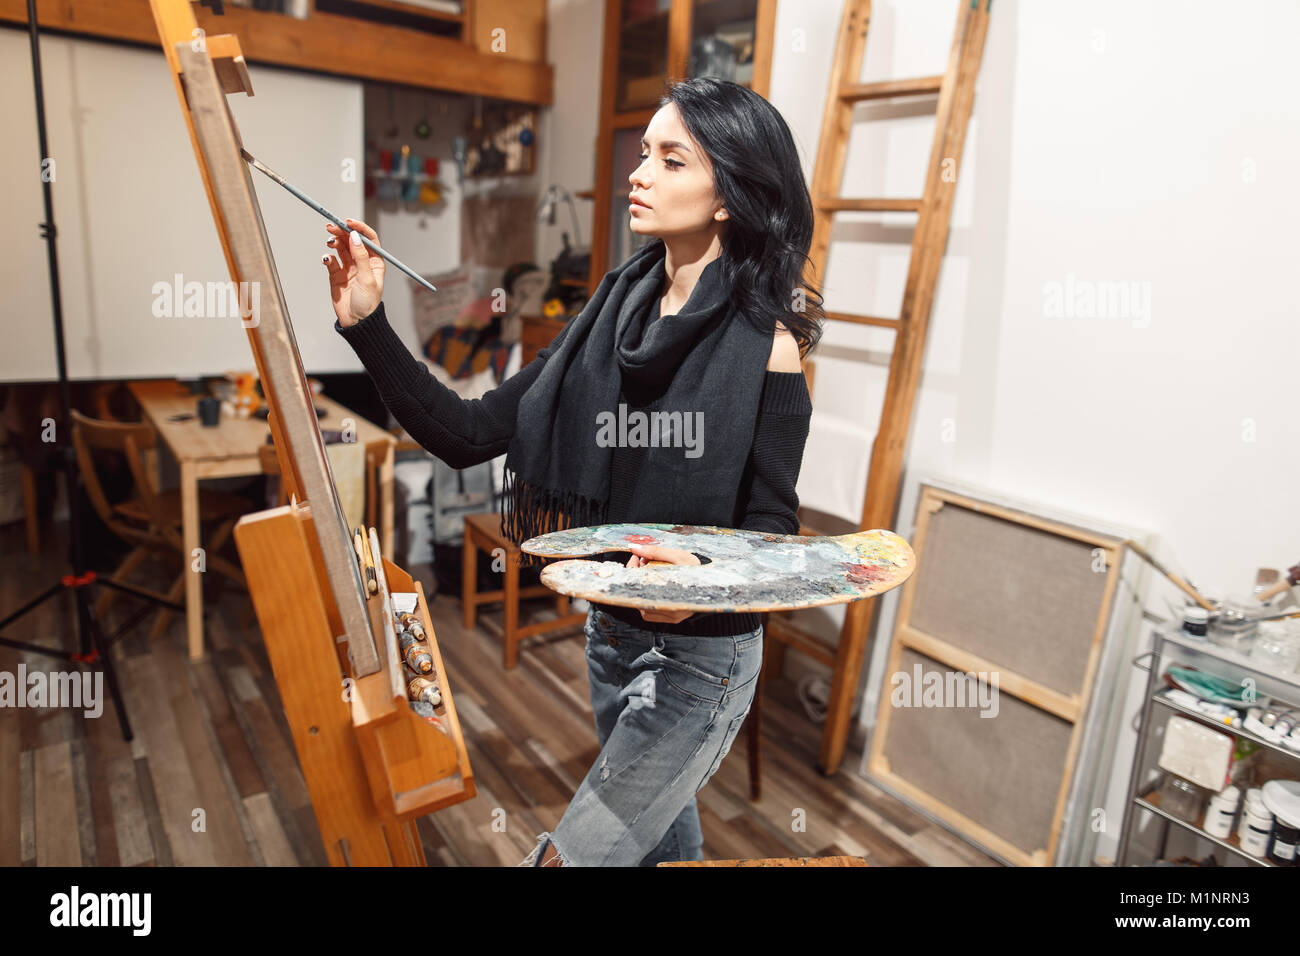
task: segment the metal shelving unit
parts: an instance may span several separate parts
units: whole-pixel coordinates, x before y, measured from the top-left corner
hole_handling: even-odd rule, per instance
[[[1300,674],[1276,674],[1263,670],[1259,661],[1170,627],[1156,627],[1153,632],[1152,650],[1143,657],[1151,657],[1136,750],[1131,770],[1125,813],[1116,859],[1116,866],[1125,865],[1137,811],[1149,812],[1161,817],[1165,823],[1160,840],[1161,854],[1167,840],[1171,823],[1255,865],[1270,867],[1275,865],[1271,861],[1253,856],[1242,849],[1235,831],[1226,839],[1216,837],[1203,830],[1204,815],[1195,823],[1184,821],[1161,808],[1156,784],[1138,781],[1146,756],[1152,713],[1158,705],[1218,729],[1226,729],[1236,737],[1244,738],[1300,762],[1299,753],[1242,728],[1228,727],[1216,718],[1167,698],[1168,689],[1161,686],[1167,645],[1172,645],[1194,655],[1205,655],[1225,670],[1245,671],[1265,679],[1256,683],[1261,687],[1268,686],[1268,691],[1261,690],[1261,697],[1274,697],[1289,693],[1292,699],[1300,699]]]

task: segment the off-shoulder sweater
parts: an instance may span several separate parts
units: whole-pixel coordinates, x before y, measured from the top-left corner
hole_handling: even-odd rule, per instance
[[[536,358],[482,397],[465,400],[442,384],[411,353],[388,324],[382,301],[371,314],[351,327],[334,326],[360,358],[389,410],[416,442],[455,469],[492,460],[506,452],[514,432],[519,401],[540,372],[550,354],[550,347],[540,350]],[[743,472],[737,502],[738,528],[787,534],[798,533],[796,486],[811,418],[811,401],[803,372],[766,372],[749,460]],[[756,613],[697,613],[676,625],[646,621],[637,609],[593,603],[597,610],[646,630],[695,635],[736,635],[757,629],[761,617]],[[643,447],[613,448],[608,522],[672,522],[672,515],[637,514],[636,484]],[[620,400],[631,410],[651,409],[667,385],[656,388],[620,392]],[[647,324],[660,318],[657,302]]]

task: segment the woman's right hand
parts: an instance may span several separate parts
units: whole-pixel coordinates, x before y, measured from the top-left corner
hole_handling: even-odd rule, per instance
[[[373,229],[361,220],[345,219],[350,231],[346,231],[327,221],[325,227],[332,237],[326,244],[338,254],[337,258],[326,254],[322,260],[328,269],[332,301],[340,326],[351,327],[373,312],[381,301],[385,273],[386,261],[383,257],[373,253],[358,239],[353,242],[353,235],[358,232],[379,246],[378,238]]]

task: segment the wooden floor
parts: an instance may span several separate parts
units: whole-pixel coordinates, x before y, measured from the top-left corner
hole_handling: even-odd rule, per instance
[[[208,656],[192,664],[184,652],[184,616],[176,615],[165,637],[149,643],[151,616],[115,645],[113,654],[136,738],[124,743],[109,700],[98,720],[69,709],[0,708],[0,865],[325,865],[319,834],[271,671],[246,594],[224,583],[207,606]],[[513,866],[533,848],[536,833],[553,828],[597,754],[581,631],[541,644],[525,645],[515,672],[502,671],[500,643],[487,629],[463,630],[456,597],[432,597],[432,614],[478,786],[477,798],[420,819],[419,826],[430,866]],[[708,859],[859,855],[871,865],[1000,865],[858,776],[859,750],[851,748],[838,774],[826,779],[813,768],[821,732],[800,707],[789,680],[767,683],[763,735],[763,800],[749,800],[745,730],[698,799]],[[47,526],[41,557],[27,558],[19,524],[0,527],[0,618],[64,574],[63,543]],[[71,649],[76,636],[68,604],[48,603],[3,632],[6,638]],[[0,647],[0,671],[67,669],[57,659]],[[124,597],[109,614],[109,629],[136,605]],[[791,832],[794,809],[806,812],[806,832]]]

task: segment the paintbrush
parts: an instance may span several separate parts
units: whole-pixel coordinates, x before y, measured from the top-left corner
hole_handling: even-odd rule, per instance
[[[1207,600],[1184,579],[1172,573],[1155,559],[1147,550],[1131,539],[1125,541],[1125,545],[1193,599],[1202,608],[1213,613],[1218,613],[1219,608]]]
[[[347,225],[345,220],[339,218],[255,158],[245,149],[241,147],[241,154],[246,161],[340,228],[346,233],[354,231]],[[436,287],[377,244],[358,232],[361,240],[370,250],[379,255],[431,291],[437,292]]]

